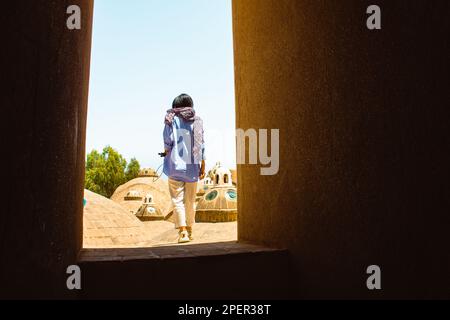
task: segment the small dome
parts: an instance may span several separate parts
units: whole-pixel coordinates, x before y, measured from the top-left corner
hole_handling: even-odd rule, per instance
[[[224,186],[231,186],[233,185],[232,180],[232,174],[230,170],[222,166],[221,166],[220,162],[216,164],[216,165],[209,173],[207,178],[209,178],[208,183],[212,182],[213,185]]]
[[[144,199],[144,204],[154,204],[153,197],[151,194],[147,194]]]
[[[150,168],[143,168],[139,173],[139,177],[158,177],[158,175],[156,171],[154,169]]]
[[[141,207],[140,207],[136,213],[136,216],[139,220],[144,221],[152,221],[165,220],[165,216],[159,207],[153,203],[146,203],[144,202]]]
[[[126,195],[124,198],[125,201],[129,201],[142,200],[142,197],[139,191],[135,190],[130,190]]]
[[[125,208],[129,211],[136,213],[143,203],[144,197],[150,194],[154,203],[160,208],[166,216],[172,209],[172,205],[167,181],[163,179],[156,180],[150,177],[139,177],[128,182],[118,187],[112,196],[111,199]],[[128,193],[133,190],[138,191],[140,195],[140,198],[133,201],[128,201],[124,200]]]

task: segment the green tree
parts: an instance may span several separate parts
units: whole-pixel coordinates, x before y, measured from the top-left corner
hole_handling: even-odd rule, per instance
[[[98,151],[94,150],[87,155],[86,167],[85,188],[91,191],[110,198],[118,186],[119,186],[134,178],[138,175],[140,166],[136,159],[132,159],[127,169],[127,162],[124,157],[111,147],[107,145],[101,154]]]
[[[103,181],[104,180],[106,171],[105,166],[105,159],[95,150],[87,155],[86,167],[85,182],[85,188],[91,191],[103,195],[107,195],[103,187],[104,184]]]
[[[125,175],[127,181],[133,180],[134,179],[138,177],[140,170],[140,165],[138,161],[134,158],[132,158],[129,163],[126,170]]]

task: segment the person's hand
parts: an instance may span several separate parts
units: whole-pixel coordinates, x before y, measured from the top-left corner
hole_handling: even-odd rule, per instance
[[[165,157],[169,154],[169,150],[164,150],[164,152],[163,153],[159,153],[157,154],[161,157]]]

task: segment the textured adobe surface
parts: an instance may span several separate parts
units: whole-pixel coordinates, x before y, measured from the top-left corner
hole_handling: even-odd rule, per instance
[[[444,194],[448,173],[449,38],[450,30],[448,16],[450,1],[376,1],[382,9],[383,30],[371,32],[366,28],[366,9],[373,1],[263,0],[234,0],[233,7],[237,112],[237,128],[280,128],[280,173],[276,176],[259,176],[259,167],[242,165],[238,173],[239,209],[238,239],[289,247],[293,259],[299,297],[365,297],[369,298],[414,297],[450,297],[448,273],[450,269],[448,195]],[[366,267],[378,263],[382,269],[382,292],[369,292],[366,287]]]
[[[2,181],[9,181],[4,196],[5,201],[0,216],[0,297],[63,297],[68,295],[65,285],[65,271],[67,266],[76,262],[77,255],[82,245],[82,202],[84,178],[85,133],[91,37],[92,1],[88,0],[29,1],[19,0],[2,4],[3,47],[1,53],[2,86],[4,91],[0,96],[2,109],[2,150],[7,151],[5,171],[2,175]],[[78,4],[82,9],[82,29],[71,31],[66,28],[67,6]]]

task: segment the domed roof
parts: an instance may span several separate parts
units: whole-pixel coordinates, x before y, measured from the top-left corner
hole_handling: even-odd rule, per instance
[[[154,181],[154,178],[148,177],[139,177],[128,182],[123,185],[118,187],[110,199],[119,204],[130,212],[136,213],[143,203],[143,199],[145,195],[150,194],[152,195],[154,204],[162,211],[163,215],[167,215],[171,211],[172,207],[170,195],[167,181],[161,179]],[[134,200],[126,200],[127,196],[130,192],[138,192],[141,198]]]
[[[120,205],[109,199],[89,191],[85,190],[84,197],[86,201],[84,209],[83,238],[84,238],[83,245],[86,248],[139,248],[166,245],[177,245],[178,234],[174,229],[173,223],[166,221],[154,221],[150,223],[141,222],[135,215],[126,210]],[[207,224],[200,224],[195,228],[196,236],[196,243],[229,241],[232,240],[237,240],[237,230],[235,222],[217,225]]]
[[[208,190],[205,194],[199,201],[197,205],[197,210],[216,210],[237,209],[237,197],[236,188],[232,187],[215,187]]]
[[[236,188],[231,186],[221,186],[209,188],[199,200],[196,207],[196,220],[199,222],[220,222],[235,221],[237,218],[237,195]]]
[[[126,246],[136,246],[144,243],[146,239],[145,230],[141,221],[121,206],[113,201],[90,191],[85,190],[84,195],[86,202],[84,209],[83,238],[83,246],[86,248],[105,247],[116,247],[121,245]]]

